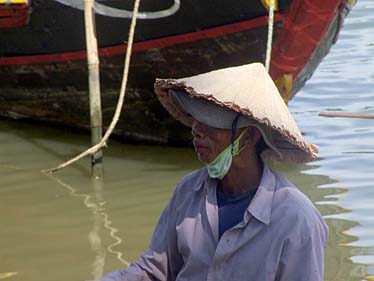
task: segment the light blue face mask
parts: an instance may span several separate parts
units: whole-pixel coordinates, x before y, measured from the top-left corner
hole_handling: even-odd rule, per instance
[[[209,176],[212,178],[216,178],[221,179],[226,175],[230,168],[232,163],[232,158],[240,153],[244,147],[243,146],[240,150],[239,148],[239,144],[240,140],[244,135],[247,130],[246,128],[237,138],[234,142],[225,148],[213,161],[206,165],[208,172]]]

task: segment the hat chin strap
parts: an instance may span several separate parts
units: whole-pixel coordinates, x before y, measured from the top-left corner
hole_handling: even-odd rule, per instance
[[[237,115],[233,121],[232,123],[231,142],[232,147],[231,150],[231,154],[234,155],[234,147],[235,137],[237,126],[238,121],[240,116],[240,114],[237,114]]]
[[[277,149],[275,145],[273,145],[273,141],[271,131],[267,132],[265,132],[263,128],[254,124],[253,125],[249,125],[255,127],[259,130],[261,134],[264,139],[265,143],[275,152],[279,155],[278,156],[277,160],[280,160],[284,158],[284,155]]]
[[[255,127],[259,130],[261,135],[264,139],[264,140],[269,147],[278,154],[278,160],[280,160],[284,158],[283,154],[273,145],[273,141],[271,131],[267,132],[261,127],[253,123],[251,124],[249,124],[248,127]],[[231,140],[232,148],[231,150],[233,156],[234,147],[235,135],[238,121],[241,115],[240,112],[235,118],[233,121],[232,126],[232,135]],[[239,152],[244,148],[245,147],[241,148]]]

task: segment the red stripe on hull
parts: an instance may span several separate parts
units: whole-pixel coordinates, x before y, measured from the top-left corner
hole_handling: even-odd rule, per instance
[[[29,15],[29,9],[28,5],[2,5],[4,4],[0,5],[0,28],[13,28],[23,26],[27,24]]]
[[[344,0],[337,1],[315,0],[293,0],[290,11],[284,19],[284,26],[279,34],[276,42],[273,46],[270,73],[274,80],[278,79],[283,74],[292,74],[294,81],[301,71],[311,58],[316,48],[325,37],[327,32],[335,18],[339,13],[339,9],[343,9]]]
[[[133,52],[140,52],[155,48],[161,48],[179,44],[187,43],[210,38],[214,38],[243,31],[261,26],[267,25],[268,17],[264,16],[246,21],[222,26],[205,30],[157,39],[135,43],[133,48]],[[55,54],[7,57],[0,58],[0,65],[24,65],[39,64],[56,63],[70,61],[82,60],[86,59],[86,51],[77,51],[75,52],[68,52]],[[99,48],[99,53],[101,57],[125,54],[126,45],[118,46]],[[279,14],[275,14],[275,21],[277,22],[282,20],[283,16]]]

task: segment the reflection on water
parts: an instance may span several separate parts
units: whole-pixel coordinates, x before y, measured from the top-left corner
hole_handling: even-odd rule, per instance
[[[81,150],[89,143],[89,137],[81,137],[55,130],[40,127],[36,132],[30,126],[14,122],[0,122],[1,159],[0,164],[1,185],[0,224],[7,227],[0,230],[0,258],[3,272],[19,272],[18,276],[13,276],[11,280],[50,280],[56,273],[62,280],[75,280],[98,279],[104,272],[128,266],[127,260],[134,260],[147,247],[153,227],[176,182],[185,174],[198,166],[191,149],[172,149],[161,147],[128,146],[113,142],[106,152],[105,179],[105,188],[101,190],[102,184],[92,184],[89,175],[89,159],[82,161],[76,165],[52,177],[39,172],[40,169],[52,166]],[[10,278],[10,273],[1,275]]]
[[[7,272],[5,273],[1,273],[0,275],[0,279],[3,279],[8,278],[17,274],[19,273],[15,272]]]
[[[19,122],[0,121],[0,250],[0,279],[20,281],[80,280],[97,279],[105,272],[127,266],[128,261],[136,260],[140,253],[146,249],[154,226],[175,185],[184,175],[200,166],[191,150],[174,148],[124,145],[113,141],[105,152],[105,184],[90,181],[90,160],[86,159],[51,177],[38,171],[51,167],[83,151],[90,142],[90,138],[44,127],[27,125]],[[270,162],[271,167],[283,173],[313,201],[325,217],[330,229],[329,243],[326,252],[325,281],[348,281],[374,280],[374,207],[372,203],[374,196],[374,120],[318,117],[319,112],[328,110],[361,113],[374,113],[374,64],[373,13],[368,13],[374,6],[372,0],[360,0],[347,19],[339,40],[313,77],[290,104],[290,108],[306,137],[321,147],[320,159],[309,165],[282,165]]]
[[[92,249],[96,255],[95,260],[92,265],[92,274],[95,280],[99,280],[104,274],[103,270],[105,263],[105,258],[106,252],[100,237],[100,231],[103,225],[110,231],[110,235],[117,241],[108,247],[108,251],[112,253],[118,254],[119,260],[123,261],[126,266],[128,263],[122,259],[122,253],[112,250],[112,247],[121,243],[123,241],[118,237],[114,235],[118,230],[110,226],[111,222],[103,206],[106,203],[103,199],[103,178],[91,178],[91,181],[95,197],[93,199],[91,195],[78,193],[75,188],[67,184],[53,175],[46,174],[46,176],[67,189],[71,196],[77,197],[81,197],[86,207],[91,210],[94,221],[92,231],[87,235]]]
[[[7,226],[1,233],[0,247],[4,250],[0,254],[4,270],[18,272],[11,280],[49,280],[56,272],[63,280],[73,280],[98,279],[103,273],[118,268],[125,268],[127,261],[135,260],[147,247],[152,230],[177,181],[184,175],[200,166],[191,150],[159,147],[130,146],[113,142],[105,154],[105,188],[101,189],[102,184],[96,185],[89,180],[89,159],[52,177],[41,174],[38,170],[55,164],[84,148],[84,143],[89,143],[89,138],[74,136],[47,128],[34,133],[29,126],[14,122],[0,123],[1,132],[0,137],[4,142],[0,172],[2,176],[0,194],[4,204],[0,204],[0,212],[7,215],[1,217],[1,225]],[[326,255],[327,261],[326,280],[361,280],[360,277],[370,274],[369,268],[351,257],[358,259],[368,254],[367,248],[348,246],[357,239],[346,232],[359,224],[349,220],[329,218],[330,240]],[[329,217],[350,211],[336,204],[339,194],[347,193],[347,189],[339,187],[337,181],[323,175],[315,174],[322,167],[315,165],[281,165],[277,163],[269,163],[273,168],[283,173],[316,203],[321,212]],[[23,153],[17,153],[15,147],[22,149]],[[357,279],[346,279],[346,276],[357,277]],[[42,271],[46,273],[45,277],[39,275]],[[75,269],[67,271],[67,267]]]
[[[304,193],[315,203],[320,211],[324,216],[329,227],[329,240],[325,255],[325,281],[339,280],[343,281],[350,280],[362,280],[363,277],[368,275],[367,267],[362,264],[356,264],[350,258],[357,255],[364,255],[368,253],[368,248],[362,248],[350,246],[352,242],[357,241],[357,237],[350,234],[347,231],[360,224],[357,221],[334,218],[337,216],[352,212],[351,210],[343,208],[339,204],[339,196],[349,191],[347,189],[339,187],[339,182],[326,176],[314,174],[322,167],[314,165],[303,166],[305,165],[285,166],[278,164],[272,167],[283,173]]]
[[[314,76],[291,103],[290,108],[304,132],[310,140],[317,143],[321,147],[320,159],[312,164],[319,166],[311,173],[328,175],[336,181],[320,186],[322,192],[327,189],[332,194],[324,194],[324,201],[317,203],[330,226],[330,237],[326,255],[326,269],[325,280],[374,280],[374,222],[373,218],[374,208],[373,200],[374,196],[374,120],[318,117],[318,113],[324,111],[336,111],[374,114],[374,36],[373,15],[374,3],[370,0],[359,0],[346,21],[344,29],[341,33],[339,40],[326,59],[322,62]]]

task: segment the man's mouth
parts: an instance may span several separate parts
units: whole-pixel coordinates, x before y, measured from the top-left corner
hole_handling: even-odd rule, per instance
[[[194,147],[196,152],[199,152],[197,153],[204,151],[206,151],[208,148],[208,146],[204,144],[197,142],[193,142]]]

